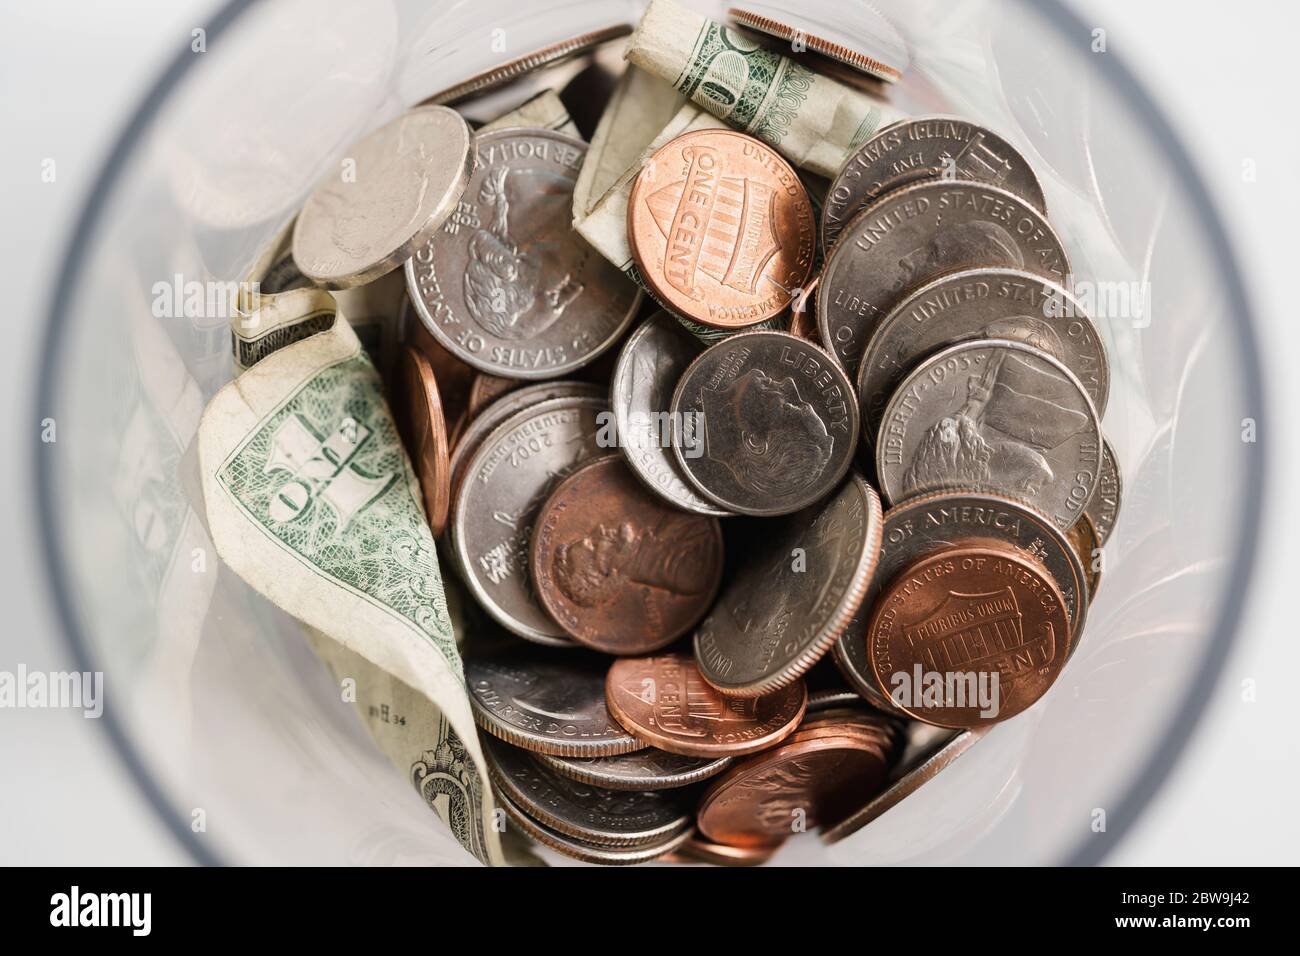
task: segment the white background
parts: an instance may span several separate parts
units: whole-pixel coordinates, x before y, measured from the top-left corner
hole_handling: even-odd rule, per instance
[[[52,280],[70,228],[111,142],[154,78],[215,5],[211,0],[119,0],[113,3],[3,0],[0,4],[0,191],[0,265],[3,341],[0,351],[0,501],[6,504],[0,535],[0,670],[49,670],[69,667],[42,580],[31,512],[31,468],[27,455],[39,427],[32,376]],[[1264,349],[1274,429],[1287,429],[1300,398],[1300,379],[1288,357],[1298,341],[1295,296],[1285,294],[1296,271],[1300,214],[1300,124],[1294,119],[1296,4],[1255,0],[1220,3],[1205,0],[1069,0],[1086,22],[1106,29],[1109,45],[1146,83],[1174,122],[1223,213],[1250,281]],[[1265,543],[1238,647],[1206,709],[1206,720],[1164,790],[1109,862],[1120,864],[1293,863],[1300,859],[1300,827],[1295,794],[1300,781],[1300,753],[1294,708],[1300,664],[1292,543],[1300,518],[1291,487],[1300,468],[1300,433],[1264,433],[1272,466]],[[186,863],[186,857],[156,820],[116,758],[101,725],[67,711],[0,710],[0,864]],[[41,162],[57,157],[57,183],[41,183]],[[1239,688],[1247,678],[1257,682],[1256,702],[1244,702]],[[1244,159],[1255,160],[1257,180],[1242,181]]]

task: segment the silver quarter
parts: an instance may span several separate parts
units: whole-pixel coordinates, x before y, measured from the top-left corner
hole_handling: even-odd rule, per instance
[[[725,695],[747,697],[760,696],[796,680],[829,650],[859,608],[878,558],[882,528],[881,508],[876,492],[860,477],[852,473],[835,496],[776,522],[753,522],[736,530],[740,538],[731,547],[741,558],[713,609],[696,630],[693,646],[702,677]]]
[[[547,400],[513,415],[486,436],[467,464],[456,493],[452,514],[454,551],[462,576],[479,602],[501,625],[521,636],[538,642],[569,644],[571,640],[537,601],[529,574],[529,551],[532,532],[539,509],[557,483],[574,469],[604,453],[597,443],[598,416],[605,406],[604,398],[571,397]]]
[[[414,108],[364,138],[347,152],[343,168],[332,167],[313,189],[297,219],[292,238],[293,258],[301,272],[316,282],[335,289],[364,284],[399,267],[453,212],[465,191],[473,161],[470,127],[457,112],[442,106]]]
[[[588,146],[581,141],[547,129],[505,128],[476,136],[474,170],[461,202],[442,228],[417,249],[405,266],[409,294],[422,321],[444,347],[477,369],[507,378],[540,379],[559,376],[585,365],[610,346],[631,323],[641,300],[641,290],[571,228],[572,191]]]
[[[713,516],[725,516],[730,514],[699,495],[687,482],[671,450],[670,404],[674,390],[682,374],[702,349],[699,342],[671,316],[661,310],[650,317],[627,338],[619,357],[610,382],[610,402],[622,450],[634,474],[669,503],[688,511]]]
[[[885,511],[880,559],[859,611],[834,646],[834,659],[846,681],[872,704],[888,712],[896,709],[877,688],[867,654],[866,631],[877,598],[889,582],[918,559],[959,543],[968,544],[986,538],[1011,545],[1043,566],[1060,588],[1071,627],[1071,652],[1082,632],[1087,611],[1086,573],[1071,543],[1047,516],[1020,502],[986,492],[956,491],[922,496]]]
[[[702,495],[729,511],[760,516],[788,514],[813,504],[837,486],[849,468],[857,441],[858,411],[851,383],[830,355],[813,343],[782,332],[760,331],[737,334],[708,348],[684,371],[672,399],[673,453],[684,474]]]
[[[1090,396],[1099,417],[1104,415],[1109,391],[1109,368],[1105,347],[1092,322],[1075,298],[1063,288],[1029,272],[1003,269],[975,269],[953,273],[927,284],[907,297],[885,317],[868,341],[858,372],[857,391],[865,435],[874,442],[886,403],[906,375],[924,358],[947,345],[974,338],[1010,339],[1032,345],[1050,354],[1073,372]]]
[[[883,497],[893,505],[914,496],[956,487],[983,490],[1022,500],[1048,515],[1063,532],[1076,522],[1098,486],[1101,464],[1101,433],[1096,411],[1078,379],[1061,363],[1039,349],[1009,340],[979,339],[948,347],[925,360],[901,382],[886,407],[876,445],[876,471]]]
[[[822,343],[833,352],[854,379],[868,339],[885,316],[915,289],[947,273],[978,267],[1021,269],[1063,284],[1071,269],[1059,237],[1039,211],[1012,192],[982,183],[939,181],[916,183],[884,194],[850,221],[828,256],[817,289],[817,321]]]
[[[822,248],[829,250],[846,224],[868,204],[889,191],[918,182],[938,179],[985,182],[1017,194],[1042,213],[1047,211],[1040,183],[1025,157],[1012,145],[992,131],[959,118],[947,116],[925,116],[902,120],[885,127],[857,148],[832,181],[827,193],[821,220]]]
[[[592,757],[632,752],[646,746],[617,723],[609,713],[605,700],[605,679],[608,668],[607,659],[585,651],[556,651],[520,645],[491,653],[465,656],[465,677],[476,722],[491,735],[529,751],[564,756]]]

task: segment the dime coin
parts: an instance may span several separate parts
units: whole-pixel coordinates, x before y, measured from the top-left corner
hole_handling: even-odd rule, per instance
[[[463,200],[440,230],[417,248],[405,266],[408,289],[419,316],[432,333],[448,350],[479,370],[507,378],[540,379],[562,375],[589,362],[616,340],[632,321],[641,299],[640,289],[570,228],[573,183],[588,149],[584,142],[546,129],[505,128],[475,136],[475,165]]]
[[[988,339],[963,342],[932,355],[905,377],[886,406],[876,447],[876,470],[882,493],[890,503],[945,488],[960,487],[991,491],[1027,501],[1065,530],[1079,518],[1098,485],[1101,463],[1101,436],[1097,413],[1078,379],[1060,362],[1036,348],[1008,340]]]
[[[1094,522],[1085,511],[1080,518],[1067,532],[1066,536],[1078,555],[1086,573],[1087,595],[1089,603],[1094,599],[1099,586],[1102,572],[1102,548]],[[1077,646],[1077,641],[1071,648],[1071,653]]]
[[[807,705],[806,718],[824,711],[855,707],[861,708],[864,704],[863,698],[853,690],[847,689],[830,689],[810,692]]]
[[[887,315],[869,339],[858,371],[857,389],[864,434],[875,440],[886,404],[906,375],[924,358],[948,345],[974,338],[1009,339],[1037,347],[1065,365],[1080,381],[1100,416],[1104,415],[1109,391],[1109,367],[1105,349],[1094,325],[1072,295],[1063,288],[1028,272],[1003,269],[976,269],[954,273],[931,282],[911,294]]]
[[[687,511],[716,516],[728,514],[697,493],[686,481],[670,450],[671,436],[669,409],[673,391],[683,372],[701,351],[700,343],[667,313],[660,311],[651,316],[629,336],[622,350],[610,381],[610,400],[621,447],[633,472],[652,489],[670,503]]]
[[[297,219],[292,238],[293,257],[300,270],[317,283],[336,289],[364,284],[400,266],[451,214],[465,191],[473,163],[470,127],[458,113],[441,106],[414,108],[359,141],[346,154],[355,164],[355,177],[344,177],[334,168],[314,187]]]
[[[486,611],[506,628],[523,637],[544,643],[569,642],[567,634],[538,603],[529,575],[529,545],[539,508],[560,480],[583,463],[599,456],[597,416],[604,406],[604,398],[573,397],[546,401],[513,415],[487,436],[466,465],[453,508],[453,547],[464,580]]]
[[[632,32],[631,24],[619,24],[586,33],[546,46],[475,75],[427,98],[424,103],[451,105],[502,86],[540,68],[558,65],[603,43],[626,36]]]
[[[791,43],[800,43],[807,49],[852,67],[885,82],[897,82],[908,61],[905,41],[890,21],[869,4],[859,3],[837,9],[834,21],[818,20],[801,13],[795,23],[787,23],[794,15],[782,5],[751,1],[742,8],[731,7],[727,14],[742,26]]]
[[[538,759],[557,772],[580,782],[613,790],[652,791],[685,787],[712,777],[726,768],[733,761],[730,757],[696,758],[673,754],[652,747],[622,755],[591,758],[577,758],[540,755]]]
[[[525,834],[539,843],[567,856],[584,862],[606,865],[630,865],[651,861],[671,853],[687,842],[693,831],[689,826],[646,844],[629,847],[604,846],[590,843],[565,835],[533,819],[501,791],[494,795],[510,819]]]
[[[978,740],[988,732],[989,727],[980,727],[959,732],[939,749],[912,768],[877,796],[860,809],[838,823],[823,830],[821,840],[829,845],[840,841],[861,829],[900,803],[949,766]]]
[[[850,221],[830,252],[818,286],[817,317],[821,339],[854,378],[866,344],[877,324],[910,292],[945,273],[977,267],[1022,269],[1062,284],[1070,272],[1067,256],[1057,235],[1040,212],[1011,192],[982,183],[940,181],[917,183],[884,194]]]
[[[797,727],[806,707],[806,689],[799,680],[761,698],[725,698],[703,680],[693,658],[679,652],[648,657],[618,659],[609,670],[605,686],[610,713],[626,728],[650,746],[686,756],[704,757],[741,755],[770,747],[790,734]]]
[[[852,473],[838,493],[823,502],[774,522],[751,523],[737,550],[740,560],[719,600],[694,634],[695,657],[703,678],[726,696],[758,697],[796,680],[832,647],[859,607],[879,555],[882,521],[879,497],[863,479]]]
[[[1013,548],[965,545],[917,560],[886,586],[873,612],[867,633],[867,651],[878,690],[909,716],[929,724],[965,729],[995,723],[1015,716],[1037,701],[1058,677],[1068,656],[1070,628],[1063,598],[1051,576],[1038,563],[1020,556]]]
[[[568,633],[583,645],[611,654],[646,654],[664,647],[693,627],[710,608],[722,578],[723,540],[718,518],[684,513],[664,503],[633,476],[621,455],[610,455],[584,465],[562,480],[539,510],[533,528],[530,561],[534,590],[541,604]]]
[[[738,329],[771,319],[784,311],[811,274],[816,248],[816,222],[807,191],[792,167],[767,144],[732,129],[706,129],[679,135],[656,151],[633,182],[628,204],[628,232],[633,257],[648,289],[674,312],[711,328]]]
[[[745,847],[771,846],[790,835],[797,820],[809,825],[833,825],[858,808],[862,800],[885,785],[897,734],[882,732],[876,739],[853,735],[818,736],[800,731],[773,749],[738,762],[711,783],[701,801],[697,824],[703,836],[720,843]]]
[[[1096,534],[1098,546],[1103,546],[1113,531],[1119,511],[1122,498],[1122,481],[1116,456],[1110,443],[1103,435],[1100,477],[1096,491],[1085,509],[1085,513],[1092,521]]]
[[[450,457],[452,502],[455,502],[465,466],[486,437],[497,427],[518,412],[551,399],[578,397],[600,398],[603,391],[596,386],[581,382],[556,381],[528,385],[509,393],[491,404],[469,422],[456,437]]]
[[[637,846],[654,842],[691,826],[693,806],[671,791],[654,792],[604,789],[579,782],[559,774],[541,763],[528,752],[498,741],[484,740],[489,770],[495,789],[505,792],[509,799],[539,822],[561,833],[589,843],[606,846]]]
[[[996,133],[956,117],[928,116],[905,119],[883,128],[855,150],[831,184],[826,196],[821,223],[822,246],[829,251],[845,225],[865,206],[891,190],[917,182],[939,179],[985,182],[1017,194],[1041,213],[1047,210],[1039,181],[1024,156]]]
[[[1043,565],[1061,590],[1070,622],[1072,644],[1083,631],[1087,608],[1086,576],[1080,560],[1063,533],[1046,517],[1025,504],[1001,496],[965,490],[922,496],[885,511],[880,559],[859,612],[834,646],[834,659],[846,681],[872,704],[884,711],[897,710],[877,688],[867,657],[866,633],[869,616],[879,599],[882,589],[918,558],[979,538],[1014,547],[1021,554]]]
[[[439,393],[431,366],[421,353],[408,346],[402,352],[401,380],[405,413],[402,417],[405,444],[421,486],[425,510],[433,536],[441,536],[447,520],[450,494],[450,476],[447,433]]]
[[[560,756],[592,757],[628,753],[647,745],[630,734],[611,717],[605,698],[606,660],[584,651],[557,651],[519,646],[489,654],[469,655],[464,662],[465,677],[476,722],[490,734],[529,751]]]
[[[729,511],[760,516],[786,515],[814,503],[838,485],[851,464],[858,434],[857,405],[850,382],[831,356],[814,344],[785,333],[762,331],[737,334],[708,348],[684,371],[672,399],[673,453],[684,474],[700,493]]]

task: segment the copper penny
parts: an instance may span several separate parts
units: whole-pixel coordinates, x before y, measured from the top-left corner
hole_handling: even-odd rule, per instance
[[[944,727],[972,728],[1012,718],[1038,700],[1057,678],[1068,656],[1070,627],[1064,599],[1053,577],[1038,564],[1015,551],[983,542],[974,546],[960,546],[917,560],[886,586],[877,602],[867,632],[867,651],[877,688],[899,709],[918,720]]]
[[[805,711],[807,695],[803,681],[797,681],[761,698],[726,698],[704,681],[692,656],[679,652],[648,657],[620,659],[610,668],[606,681],[606,702],[611,713],[621,725],[641,741],[668,752],[700,757],[747,754],[773,746],[795,730]]]
[[[408,295],[404,294],[399,319],[402,342],[420,352],[432,368],[442,402],[449,435],[462,428],[467,416],[470,392],[476,373],[474,369],[452,354],[433,338],[418,317]]]
[[[669,858],[665,858],[664,862],[710,864],[720,866],[740,867],[761,865],[769,860],[779,848],[781,844],[775,844],[764,846],[740,847],[714,842],[695,834],[690,838]]]
[[[888,743],[858,734],[819,734],[800,731],[777,747],[744,760],[720,776],[705,792],[698,813],[698,828],[705,837],[720,843],[745,847],[771,846],[805,827],[834,824],[860,807],[863,801],[884,787],[892,755]]]
[[[791,318],[789,333],[820,346],[821,344],[815,316],[815,292],[820,277],[814,277],[808,284],[791,302]]]
[[[1089,605],[1094,598],[1100,583],[1103,564],[1102,546],[1096,525],[1086,510],[1078,520],[1066,533],[1066,537],[1078,556],[1085,571],[1087,598]],[[1072,654],[1079,643],[1075,640],[1069,652]]]
[[[560,482],[539,511],[531,543],[530,567],[537,598],[554,619],[579,643],[610,654],[645,654],[658,650],[690,630],[706,614],[717,592],[723,568],[723,539],[718,519],[671,508],[635,478],[621,455],[611,455],[586,464]]]
[[[421,486],[426,514],[434,537],[440,536],[447,523],[450,498],[450,473],[447,432],[439,392],[431,366],[421,353],[408,346],[402,351],[401,378],[404,405],[403,426],[405,444]]]
[[[473,417],[498,398],[523,385],[523,381],[501,377],[485,373],[479,373],[474,377],[468,393],[468,416]]]
[[[811,274],[816,246],[816,218],[807,191],[791,166],[771,148],[754,138],[733,130],[704,129],[680,135],[657,150],[633,181],[628,208],[629,240],[640,274],[656,297],[682,316],[713,328],[738,329],[765,321],[784,311]]]

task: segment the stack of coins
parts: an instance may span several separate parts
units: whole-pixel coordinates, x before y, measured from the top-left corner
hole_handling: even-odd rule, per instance
[[[589,144],[555,129],[496,125],[474,134],[454,212],[405,246],[404,355],[390,383],[441,555],[478,610],[464,639],[465,677],[498,802],[511,824],[538,844],[586,862],[760,864],[805,832],[839,840],[877,818],[967,750],[991,724],[1014,717],[1044,697],[1078,646],[1120,500],[1119,465],[1100,428],[1111,377],[1102,338],[1069,289],[1070,263],[1033,170],[1008,139],[963,118],[905,118],[857,145],[832,181],[817,187],[780,150],[742,128],[692,128],[645,152],[625,177],[627,214],[609,246],[630,251],[622,261],[572,228],[574,190]],[[831,76],[860,69],[866,88],[900,79],[887,41],[856,52],[825,29],[815,51]],[[431,99],[459,104],[535,68],[516,61]],[[820,36],[764,11],[734,11],[766,38]],[[559,46],[571,57],[587,40]]]

